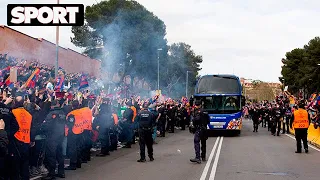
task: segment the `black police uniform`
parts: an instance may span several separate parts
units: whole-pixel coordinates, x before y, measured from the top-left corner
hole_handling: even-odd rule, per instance
[[[155,117],[152,112],[144,109],[142,110],[141,110],[137,116],[137,121],[139,128],[139,135],[140,155],[140,160],[139,158],[138,162],[144,162],[146,161],[145,154],[145,146],[147,146],[148,151],[148,155],[150,159],[150,161],[153,161],[154,160],[153,155],[153,140],[152,136],[153,132],[153,128],[155,124]]]
[[[46,166],[49,172],[47,179],[54,179],[55,175],[56,164],[58,161],[58,175],[59,177],[63,177],[65,176],[64,167],[64,159],[62,146],[65,133],[66,116],[64,112],[61,108],[53,108],[49,113],[45,119],[44,123],[43,123],[41,128],[44,132],[46,136],[46,158],[45,163],[46,161]]]
[[[127,120],[122,123],[123,127],[123,132],[121,133],[124,133],[126,137],[126,145],[122,148],[131,148],[131,146],[134,142],[133,143],[134,132],[132,118],[133,120],[134,113],[132,109],[128,107],[127,107],[123,114],[123,119],[125,119]]]
[[[207,126],[210,122],[210,118],[208,114],[201,109],[194,109],[194,111],[192,115],[192,119],[193,127],[190,128],[190,129],[194,134],[194,147],[196,156],[195,159],[190,159],[191,162],[194,162],[201,163],[200,156],[200,141],[201,143],[201,157],[204,162],[206,159],[206,140],[208,139],[207,130]]]
[[[110,154],[110,145],[111,147],[110,138],[110,129],[112,128],[114,120],[112,114],[110,105],[104,104],[103,103],[100,107],[100,110],[98,115],[95,119],[94,121],[95,127],[99,126],[99,130],[98,128],[99,134],[99,140],[101,143],[101,152],[98,154],[96,155],[102,157]]]
[[[259,119],[261,116],[261,110],[257,108],[255,108],[252,112],[253,127],[254,128],[253,132],[258,132]]]
[[[168,113],[168,111],[165,107],[161,107],[161,109],[160,107],[158,111],[161,115],[159,121],[159,127],[160,135],[161,137],[165,137],[166,125],[166,121]]]
[[[15,174],[15,172],[12,172],[11,167],[10,169],[9,164],[13,165],[9,158],[8,154],[10,154],[14,151],[14,147],[12,143],[14,142],[14,134],[18,131],[19,127],[17,122],[14,117],[10,108],[6,105],[1,102],[0,105],[0,119],[3,119],[5,124],[5,129],[1,131],[1,144],[0,165],[0,179],[4,179],[6,176],[7,178],[11,175],[8,174]]]
[[[280,119],[282,118],[284,113],[283,114],[283,109],[280,107],[275,107],[273,110],[273,115],[274,121],[273,126],[271,131],[274,136],[277,130],[277,136],[281,135],[280,134],[281,128],[281,123]]]
[[[293,114],[292,113],[291,107],[287,107],[286,109],[285,107],[285,121],[283,121],[283,130],[282,134],[285,134],[287,130],[287,134],[291,133],[289,131],[289,126],[291,123],[291,119]]]

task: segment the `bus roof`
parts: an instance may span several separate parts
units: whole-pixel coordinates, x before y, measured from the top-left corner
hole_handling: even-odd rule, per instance
[[[229,74],[206,74],[208,75],[204,75],[200,77],[200,78],[208,76],[225,77],[227,77],[239,79],[239,77],[235,75]]]

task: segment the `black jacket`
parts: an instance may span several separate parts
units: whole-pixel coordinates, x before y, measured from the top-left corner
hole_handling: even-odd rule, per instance
[[[65,133],[66,116],[62,109],[60,108],[56,108],[51,110],[45,119],[44,123],[43,123],[41,128],[43,132],[44,132],[48,139],[55,140],[57,140],[63,138]]]
[[[149,128],[151,129],[155,124],[155,120],[156,120],[154,113],[151,112],[147,110],[141,110],[138,114],[136,120],[138,124],[140,129]]]
[[[123,114],[123,119],[127,119],[126,123],[127,122],[128,123],[132,123],[132,121],[134,114],[132,113],[134,113],[132,109],[130,108],[126,108],[126,109]]]
[[[9,142],[6,131],[4,130],[0,130],[0,159],[5,157],[7,155],[8,151],[8,144]]]
[[[210,123],[210,118],[207,112],[205,112],[201,109],[194,109],[193,113],[192,114],[192,122],[195,128],[198,129],[206,129],[208,124]]]
[[[14,134],[19,130],[19,126],[17,121],[12,113],[12,109],[8,106],[2,103],[0,103],[0,119],[3,119],[5,123],[5,130],[7,133],[7,134],[9,141],[13,139],[14,139]]]

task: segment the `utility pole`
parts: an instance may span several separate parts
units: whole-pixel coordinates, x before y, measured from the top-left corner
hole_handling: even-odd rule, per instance
[[[160,48],[157,50],[158,54],[158,78],[157,89],[159,94],[160,92],[159,93],[160,88],[160,65],[159,61],[160,57],[160,51],[162,51],[162,49]]]
[[[59,26],[56,26],[56,55],[55,70],[55,76],[57,79],[58,75],[58,67],[59,69],[58,65],[59,57],[58,58],[59,54]],[[57,4],[59,4],[59,0],[57,0]]]
[[[185,96],[187,99],[188,95],[188,78],[189,76],[188,75],[189,71],[187,71],[186,76],[186,92]]]

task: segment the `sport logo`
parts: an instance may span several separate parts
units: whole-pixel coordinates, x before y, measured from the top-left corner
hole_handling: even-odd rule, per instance
[[[84,23],[84,5],[80,4],[7,4],[7,22],[8,26],[82,26]]]

